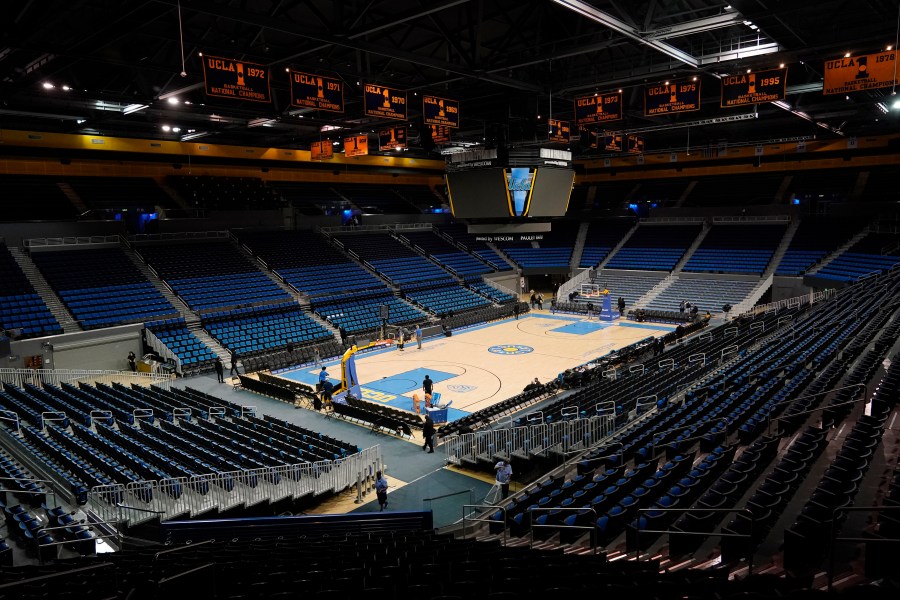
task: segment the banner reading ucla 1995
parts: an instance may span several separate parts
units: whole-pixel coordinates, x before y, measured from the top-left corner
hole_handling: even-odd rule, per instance
[[[290,70],[291,106],[310,108],[324,111],[340,113],[344,113],[344,101],[343,97],[344,87],[343,82],[339,79]]]
[[[785,98],[787,68],[783,68],[749,73],[742,73],[732,76],[726,76],[721,79],[721,107],[732,107],[777,101]]]
[[[645,104],[644,116],[652,116],[700,110],[700,81],[694,81],[674,82],[670,84],[651,86],[646,87],[644,96]]]
[[[407,92],[402,90],[374,84],[366,83],[364,87],[364,111],[366,115],[378,117],[402,120],[407,120]]]
[[[549,141],[552,142],[566,144],[570,143],[570,122],[560,120],[550,119],[548,120],[549,128]]]
[[[202,59],[206,92],[207,96],[228,98],[261,102],[271,102],[270,85],[270,79],[268,69],[263,65],[237,60],[204,55]]]
[[[622,119],[622,94],[618,92],[579,97],[575,97],[574,104],[576,122],[580,125],[587,125],[608,122]]]
[[[439,125],[456,128],[459,128],[459,101],[427,95],[423,95],[423,116],[425,124],[434,125]]]
[[[824,77],[823,94],[844,94],[850,92],[894,86],[896,79],[895,62],[896,58],[895,51],[887,51],[874,54],[855,56],[826,60],[824,64]]]

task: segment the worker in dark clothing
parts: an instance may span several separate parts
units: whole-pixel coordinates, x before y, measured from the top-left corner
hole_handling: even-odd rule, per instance
[[[219,383],[224,383],[224,367],[221,359],[217,356],[214,362],[214,367],[217,375],[217,379]]]
[[[434,453],[433,438],[435,434],[435,430],[434,423],[430,415],[427,415],[423,427],[423,439],[424,437],[423,451],[427,450],[431,453]]]
[[[339,332],[342,344],[342,346],[346,346],[347,340],[347,333],[344,327],[340,325],[339,330]]]
[[[619,297],[618,300],[618,308],[620,315],[624,314],[626,306],[626,302],[624,298],[625,297]]]
[[[128,354],[127,359],[129,367],[132,372],[136,372],[136,354],[131,350]]]
[[[427,373],[422,383],[422,387],[423,391],[427,394],[432,394],[433,388],[433,381]]]
[[[238,360],[238,353],[235,351],[231,351],[231,364],[230,375],[234,375],[235,373],[239,374],[238,365],[237,366]]]

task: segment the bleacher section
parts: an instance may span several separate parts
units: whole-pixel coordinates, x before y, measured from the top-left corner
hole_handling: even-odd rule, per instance
[[[411,291],[406,294],[406,298],[412,302],[439,316],[490,306],[490,301],[485,297],[454,284],[447,286]]]
[[[785,276],[794,276],[803,275],[806,271],[861,230],[864,222],[851,217],[831,218],[809,217],[804,218],[800,223],[783,257],[776,270],[774,275]]]
[[[824,203],[839,202],[845,201],[849,198],[857,179],[858,173],[853,170],[831,169],[832,170],[799,171],[794,175],[786,191],[786,197],[799,199],[803,205],[814,206],[820,202]]]
[[[480,260],[452,245],[442,238],[430,232],[399,232],[400,236],[407,239],[411,244],[420,248],[427,254],[431,256],[460,277],[467,277],[476,276],[493,271],[490,267]]]
[[[330,185],[315,183],[283,181],[271,181],[267,184],[285,199],[292,207],[297,209],[302,214],[312,216],[326,214],[336,214],[347,205],[346,201],[333,191]]]
[[[237,178],[202,176],[170,176],[167,181],[192,208],[220,210],[255,210],[276,209],[282,207],[284,201],[276,191],[266,186],[261,179],[244,177]]]
[[[404,287],[424,285],[437,285],[455,281],[449,273],[403,244],[388,234],[345,234],[336,237],[345,247],[352,250],[395,284]]]
[[[32,252],[31,258],[47,281],[79,323],[85,330],[175,315],[177,311],[134,265],[119,246],[103,248]]]
[[[428,186],[422,185],[412,185],[410,186],[399,186],[394,188],[395,193],[399,194],[401,197],[424,213],[431,213],[436,209],[440,209],[447,203],[443,198],[436,194]]]
[[[629,269],[671,271],[676,265],[701,231],[701,225],[653,225],[641,224],[621,249],[607,262],[606,267],[612,269]]]
[[[860,277],[883,272],[892,268],[900,262],[900,248],[898,235],[871,232],[847,250],[823,266],[815,275],[819,277],[841,281],[852,281]]]
[[[282,280],[301,292],[312,296],[356,290],[387,290],[384,282],[352,261],[329,243],[323,236],[310,232],[271,231],[262,233],[240,233],[240,241],[265,262]]]
[[[617,299],[622,296],[626,301],[626,307],[631,307],[643,296],[664,279],[665,275],[658,273],[639,273],[611,271],[604,269],[593,278],[590,283],[599,286],[599,290],[608,289],[613,300],[613,306],[616,306]],[[598,298],[594,298],[593,302],[598,302]]]
[[[353,334],[375,330],[383,324],[379,313],[381,305],[388,305],[390,324],[409,324],[425,322],[427,315],[409,304],[392,295],[376,292],[375,295],[348,294],[343,296],[330,296],[312,299],[312,306],[315,313],[336,327],[344,327],[348,333]]]
[[[199,242],[171,242],[164,245],[144,244],[134,248],[193,310],[203,310],[255,303],[291,300],[290,296],[275,284],[227,240],[211,240]]]
[[[149,330],[170,350],[176,354],[181,361],[182,374],[198,371],[204,371],[212,368],[215,356],[209,348],[187,328],[183,317],[145,323],[145,327]]]
[[[91,209],[95,211],[119,212],[123,209],[136,210],[151,214],[159,207],[164,209],[177,207],[173,200],[162,190],[152,178],[146,177],[72,177],[67,180],[75,194]]]
[[[599,221],[592,221],[589,226],[579,265],[583,268],[596,267],[621,240],[628,231],[633,227],[634,223],[631,219],[610,219]]]
[[[495,269],[499,271],[504,271],[512,269],[507,262],[485,243],[476,240],[476,236],[468,233],[467,226],[460,224],[450,224],[435,227],[440,231],[448,235],[453,239],[467,248],[470,252],[479,257]]]
[[[22,338],[27,338],[64,333],[61,327],[26,277],[4,243],[0,242],[0,329],[9,330],[20,329]]]
[[[652,310],[678,311],[680,307],[680,302],[683,300],[699,307],[701,315],[707,311],[714,313],[721,312],[723,305],[728,304],[735,306],[745,299],[757,285],[758,281],[715,280],[680,278],[664,290],[656,297],[646,304],[645,308]]]
[[[786,225],[714,225],[683,267],[685,272],[707,272],[753,274],[762,275],[786,232]]]
[[[335,187],[341,195],[347,198],[365,213],[376,214],[415,214],[420,212],[417,208],[405,200],[389,186],[371,184],[363,185],[344,184]]]
[[[475,291],[487,297],[493,301],[502,304],[514,301],[517,298],[513,294],[507,293],[500,290],[483,281],[469,281],[465,284]]]
[[[283,304],[259,306],[222,312],[213,312],[205,314],[202,321],[203,327],[224,346],[242,356],[252,357],[289,347],[308,345],[330,340],[334,337],[329,331],[302,311],[298,305],[289,302]]]
[[[505,254],[523,269],[568,268],[580,224],[574,221],[557,221],[552,224],[551,232],[544,234],[543,239],[538,242],[539,248],[533,247],[531,242],[522,242],[498,243],[498,245]]]
[[[79,215],[75,207],[56,183],[66,178],[29,175],[12,175],[2,174],[0,178],[0,187],[3,191],[4,202],[3,209],[0,213],[0,222],[13,222],[37,220],[67,220],[76,219]]]

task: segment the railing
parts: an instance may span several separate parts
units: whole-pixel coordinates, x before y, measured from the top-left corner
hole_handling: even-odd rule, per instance
[[[755,315],[784,308],[791,308],[798,307],[810,302],[813,304],[832,298],[836,293],[836,289],[826,289],[821,292],[817,292],[796,297],[789,298],[766,304],[754,306],[753,308],[741,314],[743,315]]]
[[[503,529],[502,545],[506,546],[508,530],[507,529],[506,508],[500,505],[482,504],[471,504],[463,506],[463,518],[462,516],[463,532],[462,536],[464,540],[467,535],[467,521],[478,522],[496,523],[498,522],[485,518],[468,516],[467,511],[475,512],[475,509],[493,509],[502,511],[503,515],[502,525]]]
[[[6,369],[0,369],[0,382],[21,387],[27,384],[39,386],[46,384],[58,386],[64,383],[84,382],[89,383],[137,383],[141,385],[157,385],[169,390],[170,381],[175,377],[169,374],[132,372],[132,371],[97,370],[43,369]]]
[[[467,489],[449,493],[434,497],[426,498],[422,500],[423,506],[423,510],[432,510],[432,519],[434,519],[434,509],[435,503],[464,495],[468,495],[468,502],[470,505],[474,503],[474,488]],[[434,521],[434,527],[439,528],[452,523],[446,523]]]
[[[179,232],[167,233],[145,234],[137,234],[127,237],[128,241],[132,243],[154,242],[180,240],[213,239],[230,239],[230,232],[226,231],[202,231],[198,232]]]
[[[175,363],[177,372],[183,374],[181,358],[164,344],[150,329],[145,329],[145,337],[147,344],[157,352],[161,357],[170,359]]]
[[[791,219],[790,215],[760,215],[756,216],[715,216],[711,219],[714,224],[721,223],[789,223]]]
[[[107,235],[105,236],[88,236],[45,238],[32,238],[23,240],[23,247],[30,249],[64,246],[73,246],[119,244],[119,235]]]
[[[706,221],[707,217],[697,216],[692,217],[648,217],[639,219],[641,224],[654,224],[658,223],[662,224],[667,223],[702,223]]]
[[[591,532],[590,540],[592,549],[595,554],[597,550],[596,539],[596,528],[597,514],[595,509],[582,507],[577,508],[559,507],[532,507],[527,510],[531,513],[531,522],[529,548],[533,548],[534,544],[534,532],[536,528],[544,528],[558,530],[571,529],[587,531]],[[541,524],[537,524],[533,515],[538,512],[550,513],[555,511],[564,512],[573,512],[576,514],[588,513],[586,514],[594,513],[589,525]]]
[[[590,277],[591,269],[583,269],[582,271],[561,285],[556,294],[557,299],[563,300],[567,300],[569,294],[573,291],[580,291],[583,284],[589,281]]]
[[[519,299],[519,293],[511,288],[508,288],[491,280],[482,277],[482,281],[488,285],[501,292],[508,294],[512,296],[516,299]]]
[[[479,456],[491,461],[496,454],[509,458],[514,453],[526,455],[541,454],[554,450],[564,453],[579,449],[586,449],[606,438],[613,433],[615,426],[615,418],[611,415],[598,415],[590,417],[550,423],[543,423],[464,434],[445,439],[442,445],[446,450],[448,463],[460,464],[465,460],[477,463]]]
[[[358,232],[381,232],[427,230],[432,230],[432,223],[395,223],[393,224],[365,225],[351,226],[336,226],[320,227],[319,231],[329,234],[337,233]]]
[[[153,515],[163,519],[186,512],[192,516],[214,509],[224,510],[240,506],[248,507],[263,502],[341,491],[354,486],[370,485],[376,471],[381,470],[382,460],[380,446],[375,446],[342,459],[210,474],[98,486],[92,487],[88,495],[88,505],[104,520],[119,518],[126,522],[146,519]]]
[[[900,539],[896,538],[878,538],[865,536],[857,538],[855,537],[836,537],[835,524],[838,514],[849,512],[879,512],[883,511],[888,512],[900,510],[900,506],[873,505],[866,507],[839,507],[834,509],[830,524],[830,528],[827,573],[827,590],[830,594],[833,590],[835,562],[834,554],[837,543],[852,543],[861,544],[877,543],[882,544],[887,543],[900,544]],[[870,552],[867,548],[866,553]]]

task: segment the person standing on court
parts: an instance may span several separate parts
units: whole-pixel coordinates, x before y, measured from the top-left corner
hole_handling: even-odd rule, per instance
[[[423,439],[424,437],[423,451],[427,450],[431,453],[434,453],[433,440],[435,433],[434,423],[430,415],[426,415],[425,421],[423,427]]]
[[[324,384],[327,380],[329,376],[326,370],[326,366],[322,366],[319,374],[318,381],[319,381],[318,386],[319,391],[322,391],[324,388]]]
[[[375,486],[376,494],[380,507],[380,511],[384,511],[387,506],[387,494],[388,484],[381,471],[377,471],[376,474]]]
[[[514,307],[514,311],[515,319],[518,320],[520,312],[520,306],[518,301],[517,300]]]
[[[511,477],[513,473],[510,464],[502,459],[495,464],[496,477],[495,481],[501,490],[501,498],[505,500],[508,496]]]
[[[432,395],[433,387],[433,381],[427,373],[422,383],[422,388],[425,394]]]
[[[347,340],[347,334],[346,329],[342,326],[339,327],[339,332],[341,340],[342,346],[346,346]]]
[[[422,347],[422,333],[421,326],[417,324],[416,326],[415,333],[415,337],[419,351]]]
[[[403,351],[405,339],[407,335],[407,331],[404,327],[400,327],[398,333],[398,350]]]
[[[214,367],[217,375],[217,379],[219,383],[224,383],[224,367],[221,359],[217,356],[214,362]]]

